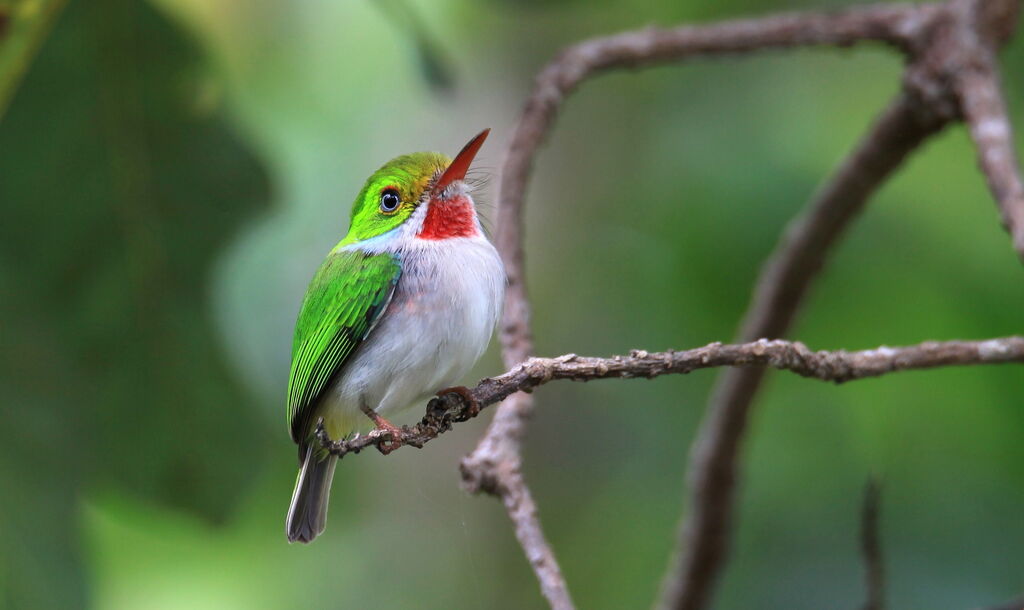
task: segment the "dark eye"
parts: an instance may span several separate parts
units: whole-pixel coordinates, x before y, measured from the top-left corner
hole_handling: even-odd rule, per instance
[[[393,212],[398,209],[401,202],[398,192],[395,189],[389,188],[383,191],[380,200],[380,209],[382,212],[389,213]]]

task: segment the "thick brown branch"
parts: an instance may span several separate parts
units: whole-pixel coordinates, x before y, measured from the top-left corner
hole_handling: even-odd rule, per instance
[[[532,358],[499,376],[481,380],[469,393],[481,409],[555,380],[586,381],[615,378],[651,378],[671,374],[686,374],[696,370],[726,366],[737,367],[769,367],[824,381],[840,383],[904,371],[950,366],[1010,363],[1024,363],[1024,336],[1011,336],[980,341],[931,341],[904,347],[882,347],[860,351],[810,351],[803,343],[780,340],[762,340],[741,344],[713,344],[685,351],[649,352],[635,349],[629,356],[587,357],[569,354],[553,358]],[[450,393],[431,401],[422,423],[402,429],[399,440],[406,444],[419,447],[452,428],[452,424],[476,416],[460,393]],[[352,439],[326,443],[326,447],[336,455],[343,456],[393,439],[389,431],[375,431]],[[501,484],[492,480],[479,482],[482,488]]]
[[[824,263],[827,253],[873,192],[901,163],[906,156],[943,125],[943,121],[931,114],[918,112],[917,101],[906,93],[894,102],[814,199],[807,212],[791,224],[760,275],[741,333],[742,340],[782,336],[790,325],[807,290]],[[705,605],[726,555],[741,441],[745,431],[748,411],[765,372],[761,369],[735,369],[725,372],[714,390],[707,414],[692,449],[688,477],[692,505],[681,525],[678,564],[666,574],[661,602],[663,608],[695,610]]]

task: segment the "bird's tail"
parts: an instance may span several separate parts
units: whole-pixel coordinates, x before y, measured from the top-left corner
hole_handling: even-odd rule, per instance
[[[298,475],[286,521],[286,531],[289,542],[309,543],[325,529],[332,480],[337,460],[335,455],[318,455],[314,448],[315,443],[310,443],[306,451],[304,460]]]

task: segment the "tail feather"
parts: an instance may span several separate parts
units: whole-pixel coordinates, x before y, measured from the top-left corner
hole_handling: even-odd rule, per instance
[[[298,475],[286,521],[286,531],[289,542],[309,543],[325,529],[331,485],[337,460],[335,455],[317,456],[312,443],[306,449],[304,460]]]

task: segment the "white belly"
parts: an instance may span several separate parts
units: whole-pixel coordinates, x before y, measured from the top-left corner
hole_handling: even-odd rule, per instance
[[[416,240],[402,249],[402,274],[391,302],[377,325],[352,356],[326,395],[319,409],[330,437],[340,438],[349,434],[366,419],[359,406],[365,404],[384,417],[421,403],[439,390],[453,385],[462,378],[485,351],[500,313],[505,281],[504,272],[497,252],[485,238],[478,236],[434,241]]]

